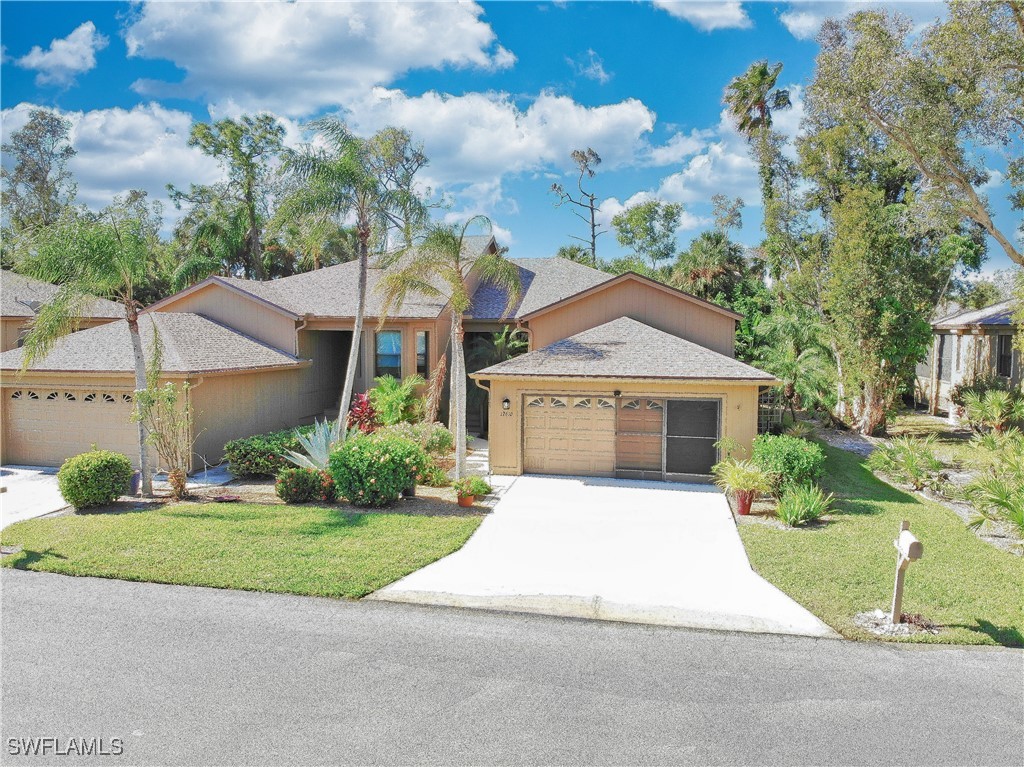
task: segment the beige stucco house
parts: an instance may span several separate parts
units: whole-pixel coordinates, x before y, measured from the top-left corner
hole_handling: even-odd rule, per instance
[[[1012,319],[1011,301],[1007,300],[978,310],[961,311],[937,320],[932,324],[933,342],[926,359],[918,365],[916,373],[916,400],[927,405],[929,413],[946,412],[955,420],[956,414],[950,396],[954,387],[961,383],[968,383],[983,377],[1000,377],[1015,385],[1020,385],[1024,376],[1020,351],[1014,348],[1013,339],[1016,329]]]
[[[656,476],[707,473],[715,440],[728,435],[747,448],[758,428],[758,392],[774,379],[733,359],[736,314],[635,274],[613,276],[563,258],[515,259],[523,287],[519,301],[509,311],[508,296],[494,286],[474,281],[473,303],[464,323],[468,337],[513,325],[524,329],[532,353],[474,375],[489,390],[492,469],[509,473],[528,471]],[[224,443],[234,438],[290,427],[334,414],[351,344],[359,265],[347,263],[268,282],[214,276],[155,304],[144,311],[143,342],[150,346],[154,327],[164,347],[164,378],[191,382],[196,438],[194,468],[221,461]],[[63,338],[43,361],[21,375],[21,350],[0,353],[4,463],[54,465],[94,444],[135,455],[135,430],[128,421],[134,384],[127,324],[116,323]],[[356,391],[366,390],[380,374],[428,376],[449,349],[449,322],[443,300],[415,295],[381,325],[382,301],[376,287],[385,272],[375,266],[370,269],[364,331],[358,350]],[[552,357],[552,344],[560,350],[590,348],[595,358],[568,371],[537,363]],[[490,238],[467,238],[468,256],[496,250],[497,244]],[[557,432],[566,424],[577,437],[569,444]],[[573,416],[565,421],[561,401]]]
[[[59,290],[58,286],[28,277],[8,270],[0,270],[0,352],[19,347],[33,318],[40,307],[52,300]],[[96,298],[90,301],[78,322],[79,329],[86,329],[124,318],[124,308],[118,304],[102,298]]]

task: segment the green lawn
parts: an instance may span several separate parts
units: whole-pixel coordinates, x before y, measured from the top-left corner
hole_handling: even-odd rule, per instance
[[[855,626],[850,618],[856,613],[877,608],[888,611],[892,595],[895,561],[893,542],[902,520],[911,521],[911,531],[924,543],[924,558],[908,567],[903,612],[919,613],[944,627],[939,635],[920,634],[902,641],[1024,646],[1024,559],[1002,551],[978,539],[951,510],[903,492],[877,479],[855,454],[824,446],[828,457],[824,485],[837,496],[836,511],[825,525],[808,529],[782,530],[756,524],[741,525],[740,532],[754,569],[845,636],[853,638],[873,637]]]
[[[3,530],[0,540],[5,546],[21,546],[23,551],[0,560],[4,566],[66,574],[177,584],[334,597],[359,598],[460,548],[482,521],[478,516],[436,516],[370,513],[350,515],[322,507],[248,504],[177,504],[152,510],[111,514],[77,515],[23,521]]]

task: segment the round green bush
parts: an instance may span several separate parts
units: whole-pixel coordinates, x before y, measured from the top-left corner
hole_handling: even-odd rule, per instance
[[[94,450],[67,459],[59,469],[57,475],[60,492],[66,501],[77,509],[81,509],[109,504],[129,491],[134,470],[130,459],[123,454],[104,450]]]
[[[312,424],[293,429],[289,429],[237,439],[225,444],[224,453],[232,473],[238,477],[276,476],[280,470],[289,466],[287,455],[288,451],[299,451],[303,448],[297,437],[297,432],[308,435],[315,428]]]
[[[779,497],[790,486],[812,484],[824,472],[825,454],[819,444],[791,436],[762,434],[753,441],[752,461],[770,476],[773,496]]]
[[[384,507],[397,500],[403,490],[415,484],[419,479],[428,462],[426,454],[418,442],[388,434],[367,434],[348,438],[343,445],[330,455],[329,468],[339,495],[344,496],[355,506]]]
[[[284,469],[278,474],[275,484],[275,491],[278,496],[287,503],[304,503],[312,501],[328,503],[333,502],[336,497],[336,488],[333,478],[328,472],[309,468],[296,467]]]

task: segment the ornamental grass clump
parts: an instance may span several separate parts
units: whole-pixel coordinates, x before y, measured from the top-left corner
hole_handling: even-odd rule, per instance
[[[834,498],[832,494],[826,495],[818,486],[808,484],[806,485],[792,485],[787,487],[778,503],[776,511],[780,520],[790,527],[797,527],[819,519],[830,511]]]
[[[77,509],[101,506],[111,503],[129,492],[133,473],[131,461],[128,457],[120,453],[103,450],[94,450],[67,459],[58,470],[57,476],[59,489],[65,500]]]
[[[394,503],[404,490],[417,484],[429,460],[422,447],[412,440],[387,434],[377,435],[362,435],[349,439],[330,456],[329,470],[335,481],[338,494],[346,498],[355,506],[384,507]]]
[[[742,515],[749,514],[753,502],[758,496],[771,490],[772,486],[771,479],[763,469],[752,461],[746,461],[729,458],[716,464],[712,469],[716,484],[735,497],[737,508],[737,512]]]

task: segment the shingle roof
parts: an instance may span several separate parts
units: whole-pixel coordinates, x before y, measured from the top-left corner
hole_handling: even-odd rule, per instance
[[[944,328],[973,325],[994,326],[1009,326],[1013,325],[1012,316],[1012,300],[1007,300],[981,309],[958,312],[937,321],[933,326]]]
[[[53,299],[59,290],[59,286],[3,269],[0,273],[0,317],[23,317],[30,318],[34,316],[33,306],[44,304]],[[117,303],[97,297],[93,299],[83,314],[83,318],[124,318],[124,308]]]
[[[299,316],[309,314],[319,317],[354,317],[358,288],[358,261],[341,264],[270,281],[257,281],[226,277],[215,278],[238,288]],[[390,316],[397,318],[436,318],[446,305],[445,299],[415,295],[409,296],[402,306],[391,311]],[[386,271],[372,263],[367,275],[366,317],[379,317],[383,309],[382,296],[376,289]],[[464,251],[474,256],[482,254],[492,237],[471,236],[464,239]]]
[[[151,355],[154,324],[163,346],[162,370],[169,373],[211,373],[299,365],[303,361],[198,314],[153,312],[139,316],[140,332],[147,361]],[[134,372],[134,360],[128,326],[125,321],[111,323],[74,333],[59,339],[47,356],[34,364],[30,370],[72,372]],[[18,370],[22,365],[23,350],[18,348],[0,354],[0,370]]]
[[[514,319],[612,279],[612,275],[566,259],[556,258],[537,258],[509,259],[519,268],[523,294],[518,304],[508,316]],[[479,320],[496,320],[504,317],[508,298],[507,292],[493,285],[481,285],[477,290],[467,317]]]
[[[474,378],[513,376],[558,377],[729,380],[750,380],[770,383],[775,380],[773,376],[734,359],[627,317],[623,317],[477,372]]]

